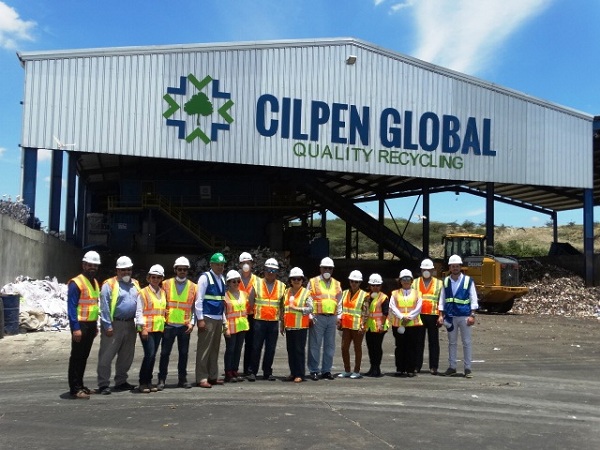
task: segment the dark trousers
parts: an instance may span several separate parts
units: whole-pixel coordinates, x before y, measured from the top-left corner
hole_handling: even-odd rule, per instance
[[[418,327],[418,345],[416,358],[416,370],[421,371],[423,364],[423,359],[425,344],[425,336],[427,333],[429,360],[429,368],[437,370],[439,366],[439,356],[440,352],[439,339],[439,329],[437,325],[438,316],[430,314],[422,314],[421,319],[423,323],[423,327]]]
[[[263,343],[265,348],[262,367],[263,375],[268,376],[272,374],[272,368],[278,336],[279,328],[279,321],[274,321],[254,320],[254,326],[253,355],[250,369],[255,375],[258,371]]]
[[[304,378],[305,377],[306,357],[306,346],[308,334],[308,329],[290,329],[286,331],[286,344],[288,355],[288,362],[291,376],[295,378],[299,377]]]
[[[168,366],[170,357],[175,340],[177,339],[178,357],[178,381],[182,383],[187,382],[187,367],[189,350],[190,334],[186,333],[187,326],[177,326],[165,325],[161,348],[159,366],[159,380],[166,380],[168,372]]]
[[[225,372],[231,371],[238,372],[241,355],[242,348],[244,343],[246,331],[236,333],[232,334],[231,333],[230,337],[226,337],[225,340],[226,347],[224,357],[224,364]]]
[[[412,373],[416,371],[416,364],[419,327],[406,327],[404,333],[400,334],[398,331],[398,327],[392,327],[393,334],[395,339],[395,357],[396,371],[402,373]]]
[[[68,381],[71,394],[75,394],[80,390],[84,388],[83,380],[87,362],[92,346],[94,339],[97,334],[97,321],[91,322],[79,322],[82,335],[80,343],[71,340],[71,351],[68,368]]]
[[[386,333],[387,332],[379,333],[367,331],[365,336],[368,350],[369,357],[371,368],[380,368],[383,354],[382,344]]]
[[[254,333],[254,314],[247,316],[249,324],[249,330],[246,331],[245,336],[244,356],[243,367],[243,371],[245,375],[251,372],[250,368],[252,361],[252,356]]]
[[[142,339],[140,333],[140,339],[143,347],[144,353],[139,375],[139,385],[152,383],[154,365],[155,365],[156,356],[160,345],[163,334],[163,332],[149,332],[146,340]]]

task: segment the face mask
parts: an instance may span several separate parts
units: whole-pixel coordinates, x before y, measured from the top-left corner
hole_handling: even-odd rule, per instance
[[[185,281],[188,279],[184,277],[185,278],[181,278],[177,276],[176,279],[176,281],[180,282],[180,283]]]
[[[131,276],[127,275],[126,275],[122,277],[122,281],[126,283],[129,283],[131,280]]]
[[[371,292],[371,297],[372,299],[376,299],[377,298],[379,294],[375,292],[373,292],[372,294]]]
[[[331,278],[331,273],[329,272],[324,272],[326,273],[322,273],[324,274],[322,275],[325,280],[327,280]]]
[[[430,278],[431,274],[429,271],[425,270],[422,273],[423,278]]]
[[[250,270],[250,265],[246,263],[244,265],[243,263],[242,270],[244,272],[249,272]]]

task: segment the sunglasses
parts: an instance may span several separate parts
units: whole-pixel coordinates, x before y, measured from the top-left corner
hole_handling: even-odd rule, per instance
[[[293,282],[299,281],[300,282],[304,280],[301,278],[291,278],[289,279]]]
[[[179,267],[175,269],[177,270],[176,271],[180,272],[184,271],[187,272],[188,270],[188,268],[183,268]]]
[[[278,270],[276,269],[266,269],[265,271],[266,273],[270,273],[273,274],[278,272]]]
[[[360,285],[360,281],[353,280],[349,280],[349,283],[354,284],[359,283]]]
[[[403,282],[411,282],[412,280],[411,278],[405,277],[403,278],[401,278],[400,281]]]
[[[327,271],[332,271],[335,269],[332,267],[321,267],[322,270]]]
[[[237,284],[241,283],[240,282],[240,280],[236,279],[234,279],[232,280],[227,281],[230,283]]]

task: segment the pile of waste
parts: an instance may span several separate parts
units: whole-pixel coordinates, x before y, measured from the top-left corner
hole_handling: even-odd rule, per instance
[[[30,210],[28,206],[23,203],[22,199],[18,195],[16,201],[12,201],[11,197],[4,194],[0,200],[0,213],[9,217],[23,224],[27,223],[30,215]]]

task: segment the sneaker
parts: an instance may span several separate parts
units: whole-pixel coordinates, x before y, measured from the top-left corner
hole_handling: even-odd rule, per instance
[[[111,390],[109,386],[100,386],[96,391],[97,394],[105,395],[109,395],[111,394]]]
[[[150,387],[150,392],[157,392],[158,390],[157,386],[155,385],[151,385],[153,384],[149,385]]]
[[[236,377],[237,382],[242,382],[246,379],[244,377],[240,375],[236,370],[234,373],[235,379]]]
[[[90,399],[90,394],[86,393],[83,389],[80,389],[79,391],[73,394],[71,394],[71,398],[76,399]]]
[[[350,376],[351,379],[358,379],[362,378],[362,375],[358,372],[354,372],[356,373],[352,373]]]
[[[329,372],[326,372],[321,375],[322,380],[323,379],[334,380],[334,379],[333,375]]]
[[[257,381],[256,380],[256,375],[254,373],[250,373],[247,377],[248,381],[253,382]]]
[[[276,377],[274,375],[270,374],[271,375],[264,375],[263,378],[264,380],[271,381],[276,381]]]
[[[352,374],[351,372],[343,372],[337,375],[338,378],[350,378]]]
[[[190,389],[192,388],[192,384],[186,381],[180,381],[177,386],[179,388]]]
[[[316,372],[311,372],[310,375],[311,380],[316,381],[320,380],[319,379],[318,373]]]
[[[417,376],[417,373],[415,372],[407,372],[407,377],[412,378]]]
[[[464,372],[464,377],[467,378],[472,378],[473,376],[471,369],[465,369]]]
[[[135,387],[135,386],[130,384],[126,382],[120,384],[115,386],[114,389],[116,391],[130,391],[136,388]]]
[[[456,369],[452,368],[448,368],[443,374],[440,375],[445,376],[453,376],[457,374]]]
[[[151,391],[149,385],[144,384],[140,384],[138,388],[139,392],[142,393],[150,393]]]
[[[165,381],[163,380],[159,380],[157,385],[156,387],[158,391],[163,391],[165,388]]]

